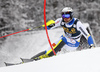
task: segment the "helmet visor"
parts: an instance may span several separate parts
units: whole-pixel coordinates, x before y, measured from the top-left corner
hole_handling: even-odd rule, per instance
[[[63,14],[62,17],[65,18],[70,18],[70,14]]]

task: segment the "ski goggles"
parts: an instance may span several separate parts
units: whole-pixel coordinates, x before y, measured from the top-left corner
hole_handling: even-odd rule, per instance
[[[62,17],[65,18],[70,18],[70,14],[63,14]]]

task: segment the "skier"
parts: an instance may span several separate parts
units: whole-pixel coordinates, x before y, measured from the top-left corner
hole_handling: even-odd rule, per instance
[[[81,22],[81,21],[76,18],[73,17],[73,9],[69,7],[64,7],[66,8],[62,9],[61,15],[62,17],[57,19],[56,21],[55,19],[55,24],[48,26],[47,27],[48,31],[49,29],[53,29],[60,26],[64,29],[64,33],[57,41],[52,44],[53,48],[56,53],[61,50],[64,45],[66,49],[68,51],[73,51],[77,49],[80,43],[80,39],[82,35],[86,38],[91,49],[91,47],[95,47],[94,46],[93,40],[91,36],[88,32],[85,27]],[[53,51],[52,50],[50,46],[48,49],[38,54],[31,58],[32,59],[37,60],[41,60],[39,59],[50,57],[54,55]]]

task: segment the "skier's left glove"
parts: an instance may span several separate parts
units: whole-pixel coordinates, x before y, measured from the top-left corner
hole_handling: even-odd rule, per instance
[[[91,49],[91,48],[95,48],[94,44],[92,44],[88,47]]]

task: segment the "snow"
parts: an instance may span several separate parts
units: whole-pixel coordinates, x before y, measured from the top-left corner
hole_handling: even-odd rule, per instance
[[[48,58],[47,58],[37,61],[27,63],[13,66],[5,67],[0,68],[0,72],[100,72],[100,58],[99,60],[100,54],[100,48],[95,48],[93,49],[89,49],[81,51],[72,52],[64,54],[58,55],[59,56],[55,56]]]

